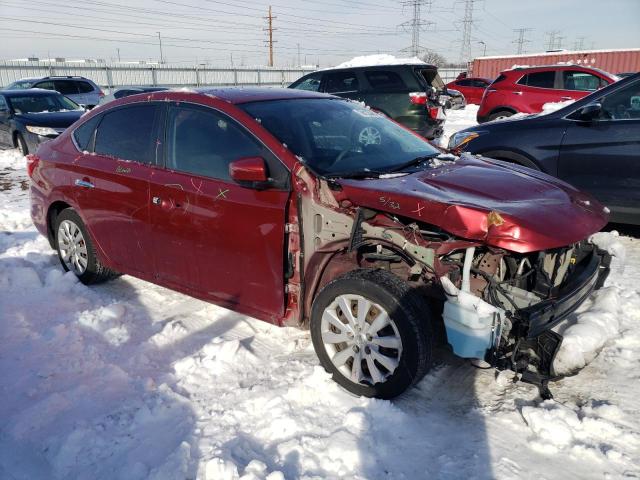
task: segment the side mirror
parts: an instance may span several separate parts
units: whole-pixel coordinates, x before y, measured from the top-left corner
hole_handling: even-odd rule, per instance
[[[599,103],[592,103],[583,107],[576,111],[576,118],[583,121],[590,121],[599,118],[602,112],[602,105]]]
[[[229,164],[229,172],[231,179],[239,183],[243,183],[258,184],[265,183],[269,180],[267,172],[267,167],[265,161],[262,157],[248,157],[235,160]]]

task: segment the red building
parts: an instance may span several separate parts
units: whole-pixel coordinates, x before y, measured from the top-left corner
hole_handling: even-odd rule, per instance
[[[573,64],[596,67],[611,73],[634,72],[640,71],[640,47],[631,49],[594,50],[572,51],[559,51],[531,54],[504,56],[487,56],[474,59],[469,65],[469,76],[493,79],[502,71],[517,66],[551,65],[561,63]]]

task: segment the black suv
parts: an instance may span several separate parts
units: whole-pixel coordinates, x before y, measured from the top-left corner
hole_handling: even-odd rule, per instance
[[[398,65],[382,65],[332,69],[314,72],[304,76],[293,83],[289,88],[329,93],[342,97],[360,101],[372,108],[385,114],[394,120],[428,139],[439,137],[443,130],[444,116],[439,100],[439,95],[446,92],[445,86],[437,71],[437,67],[426,64],[402,64]]]

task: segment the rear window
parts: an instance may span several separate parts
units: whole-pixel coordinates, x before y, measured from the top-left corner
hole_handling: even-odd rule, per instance
[[[438,90],[444,89],[445,85],[440,76],[437,69],[431,68],[427,68],[423,69],[417,69],[417,73],[421,74],[428,86],[432,86]]]
[[[328,93],[332,93],[351,92],[358,91],[359,86],[358,84],[358,80],[354,72],[338,72],[334,73],[325,74],[324,79],[324,91]]]
[[[89,83],[84,81],[76,81],[75,83],[80,93],[90,93],[94,91],[94,87]]]
[[[302,81],[296,85],[291,88],[302,90],[309,91],[319,91],[320,85],[320,77],[316,75],[307,78]]]
[[[157,128],[156,124],[159,116],[159,107],[147,104],[124,107],[104,114],[104,117],[98,128],[95,141],[95,152],[103,155],[145,163],[154,163],[157,141],[156,134]]]
[[[73,136],[77,146],[80,151],[91,151],[92,147],[92,142],[94,135],[95,129],[102,117],[101,115],[97,115],[81,125],[73,131]]]
[[[536,72],[527,74],[523,77],[516,83],[532,87],[542,88],[546,88],[550,89],[554,88],[555,80],[555,71],[545,71],[543,72]]]
[[[370,85],[374,88],[384,90],[407,90],[407,86],[402,79],[397,73],[390,71],[366,71],[365,75]]]

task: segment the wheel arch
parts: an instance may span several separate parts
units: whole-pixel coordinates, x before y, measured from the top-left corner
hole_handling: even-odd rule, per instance
[[[47,233],[47,237],[50,244],[52,248],[55,248],[55,234],[54,229],[55,221],[58,215],[64,210],[68,208],[74,208],[66,202],[61,200],[56,201],[52,202],[47,211],[46,219]]]
[[[540,165],[531,157],[523,153],[505,149],[497,149],[495,150],[489,150],[478,153],[483,156],[516,164],[536,170],[543,171]]]

